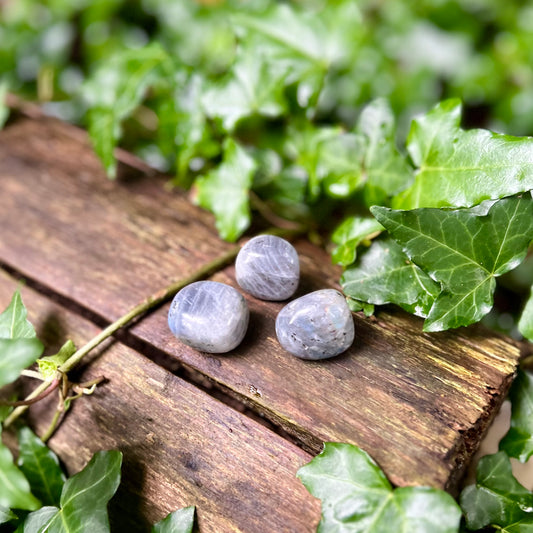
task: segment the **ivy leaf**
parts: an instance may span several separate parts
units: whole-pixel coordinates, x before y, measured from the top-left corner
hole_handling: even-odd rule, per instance
[[[332,137],[322,140],[316,148],[316,166],[312,170],[312,176],[316,183],[321,182],[324,189],[332,198],[347,198],[363,184],[362,167],[362,155],[364,151],[364,144],[359,136],[349,133],[341,133]]]
[[[0,387],[13,382],[20,376],[20,372],[35,362],[45,348],[36,337],[35,331],[32,325],[27,319],[27,310],[23,303],[20,292],[16,290],[9,305],[0,316]]]
[[[116,178],[116,161],[114,155],[114,149],[122,135],[121,122],[133,112],[143,99],[148,88],[157,85],[168,84],[173,78],[173,71],[171,59],[160,45],[153,43],[141,49],[129,50],[118,53],[107,61],[84,86],[83,94],[85,99],[90,107],[88,114],[88,124],[89,134],[96,152],[100,158],[109,177]]]
[[[189,166],[192,159],[196,157],[200,157],[209,159],[218,155],[220,151],[220,143],[213,138],[206,115],[201,105],[201,98],[204,91],[205,79],[200,75],[196,73],[177,84],[179,88],[175,92],[172,100],[164,99],[158,109],[159,129],[158,127],[159,144],[165,153],[174,154],[177,146],[178,152],[176,158],[176,183],[186,188],[190,187],[191,181],[189,174]]]
[[[470,207],[488,199],[496,199],[533,189],[533,137],[515,137],[494,133],[487,130],[477,129],[467,131],[460,128],[461,104],[457,98],[441,102],[427,114],[413,121],[407,143],[408,151],[418,170],[413,185],[393,199],[393,207],[397,209],[412,209],[420,207]]]
[[[202,104],[208,116],[212,118],[221,118],[225,131],[232,131],[236,123],[243,118],[258,115],[269,117],[276,117],[286,113],[287,105],[284,94],[284,80],[287,74],[287,68],[280,68],[266,57],[257,57],[254,53],[247,52],[239,55],[231,71],[226,78],[220,81],[211,83],[207,88],[202,98]]]
[[[352,312],[356,312],[363,311],[366,317],[369,317],[373,315],[375,310],[375,306],[373,304],[369,304],[365,302],[351,298],[352,297],[347,297],[346,299],[348,306]]]
[[[294,160],[300,166],[307,171],[309,177],[308,182],[309,193],[312,200],[316,200],[319,196],[321,191],[321,179],[328,175],[327,168],[325,164],[325,159],[333,162],[333,166],[338,165],[332,158],[324,155],[324,151],[320,148],[322,144],[341,142],[337,140],[342,134],[341,128],[327,127],[315,127],[307,124],[300,126],[293,126],[289,128],[286,142],[284,147],[288,157]],[[340,166],[345,168],[350,168],[351,163],[340,162]],[[360,176],[360,163],[356,171]],[[349,153],[346,157],[350,158]]]
[[[73,531],[89,531],[93,533],[110,533],[107,509],[107,504],[116,491],[120,482],[120,471],[122,460],[122,454],[118,451],[104,451],[96,453],[84,469],[67,480],[63,487],[60,499],[60,508],[54,507],[46,507],[27,516],[24,531],[29,523],[39,525],[34,530],[58,533],[69,533]]]
[[[54,355],[41,358],[37,360],[40,372],[45,379],[49,380],[54,378],[60,366],[70,357],[76,352],[76,347],[72,340],[69,339],[60,349],[58,353]]]
[[[0,506],[10,508],[28,510],[34,510],[40,507],[40,502],[31,494],[29,482],[13,462],[13,457],[9,449],[0,441]]]
[[[341,285],[345,294],[351,298],[372,304],[380,305],[391,303],[398,305],[409,312],[425,317],[429,311],[440,291],[440,287],[422,270],[410,260],[394,240],[388,238],[374,241],[368,250],[361,257],[358,263],[346,269],[341,278]]]
[[[4,507],[0,505],[0,525],[17,519],[17,516],[8,508]]]
[[[0,339],[12,339],[27,338],[29,339],[37,337],[35,331],[32,325],[27,319],[27,311],[22,300],[19,290],[17,289],[13,295],[12,299],[9,305],[0,316]]]
[[[355,261],[357,248],[364,240],[371,239],[379,234],[384,229],[375,218],[367,217],[352,216],[346,218],[335,230],[331,237],[332,242],[337,245],[331,253],[333,262],[347,267]]]
[[[8,85],[7,81],[0,79],[0,130],[6,122],[9,115],[9,109],[6,99],[7,99]]]
[[[515,533],[523,533],[530,532],[533,527],[533,493],[526,489],[513,477],[510,461],[504,451],[481,458],[477,467],[476,478],[476,484],[467,487],[461,492],[460,503],[465,515],[467,527],[472,530],[480,529],[490,525],[497,526],[502,532]]]
[[[354,445],[338,443],[326,443],[323,452],[298,471],[297,475],[309,491],[316,497],[322,500],[322,517],[317,532],[374,533],[386,531],[428,533],[458,533],[461,514],[459,507],[450,495],[443,491],[427,487],[406,487],[393,490],[385,475],[368,454]]]
[[[508,432],[500,442],[499,447],[511,457],[517,458],[522,462],[526,462],[533,453],[533,375],[520,369],[511,388],[509,395],[512,405],[511,427]]]
[[[19,444],[19,451],[18,466],[29,482],[33,494],[45,505],[59,505],[61,492],[66,479],[60,467],[57,456],[27,427],[24,427],[19,430],[18,436]]]
[[[18,339],[0,339],[0,387],[13,382],[19,377],[22,370],[33,364],[42,353],[44,349],[43,344],[36,338],[29,339],[27,338],[20,338]]]
[[[194,525],[195,506],[190,506],[171,513],[164,519],[153,526],[152,533],[192,533]]]
[[[424,331],[437,331],[469,325],[480,320],[492,308],[495,278],[516,267],[524,258],[533,235],[533,202],[530,196],[526,198],[511,198],[500,200],[491,206],[486,216],[479,216],[476,210],[447,210],[424,208],[411,211],[395,211],[387,208],[375,206],[371,209],[372,213],[402,247],[409,257],[435,280],[441,283],[443,290],[435,301],[424,325]]]
[[[533,342],[533,286],[530,291],[530,295],[518,323],[518,328],[521,334],[529,340]]]
[[[403,155],[398,150],[395,143],[396,128],[394,116],[387,100],[382,98],[373,101],[364,108],[358,121],[356,132],[365,140],[365,154],[363,163],[367,181],[365,185],[365,198],[367,205],[382,205],[387,202],[387,199],[408,187],[413,180],[413,171]]]
[[[200,206],[214,213],[216,220],[216,226],[223,239],[233,242],[247,229],[250,223],[249,191],[253,181],[253,176],[257,166],[255,162],[237,142],[232,139],[227,139],[224,146],[224,159],[222,163],[208,174],[197,179],[196,183],[198,194],[196,200]]]

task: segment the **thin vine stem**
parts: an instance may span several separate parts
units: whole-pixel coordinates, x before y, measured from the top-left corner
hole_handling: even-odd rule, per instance
[[[241,247],[236,245],[222,255],[207,263],[190,275],[175,282],[151,296],[112,323],[79,349],[58,368],[59,373],[66,374],[81,362],[86,355],[121,328],[136,318],[157,307],[172,298],[179,290],[192,283],[206,278],[219,271],[235,259]],[[264,233],[273,234],[288,238],[301,234],[303,230],[272,228]],[[49,388],[53,380],[44,381],[28,395],[24,402],[29,402],[36,398]],[[8,427],[27,410],[28,405],[22,405],[14,409],[4,422],[4,427]]]

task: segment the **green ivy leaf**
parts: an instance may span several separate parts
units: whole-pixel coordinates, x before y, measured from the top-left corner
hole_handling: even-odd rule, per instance
[[[482,457],[477,467],[476,478],[476,484],[467,487],[461,492],[460,503],[465,515],[467,527],[472,530],[476,530],[489,526],[498,526],[499,531],[511,533],[524,533],[532,531],[533,525],[533,493],[526,489],[513,477],[510,461],[504,451],[499,453]]]
[[[0,339],[0,387],[13,382],[19,377],[22,370],[33,364],[42,353],[44,349],[43,344],[36,338],[29,339],[27,338],[20,338],[18,339]]]
[[[414,164],[418,169],[415,181],[411,187],[394,198],[393,207],[397,209],[412,209],[420,207],[470,207],[488,199],[496,199],[533,189],[533,137],[515,137],[494,133],[487,130],[476,129],[466,131],[460,128],[461,104],[457,98],[441,102],[427,114],[413,121],[409,135],[407,147]]]
[[[60,508],[54,507],[46,507],[27,516],[24,526],[24,532],[29,524],[35,525],[34,531],[45,531],[51,533],[70,533],[74,531],[85,531],[93,533],[110,533],[107,509],[107,504],[116,491],[120,482],[120,471],[122,460],[122,454],[118,451],[104,451],[96,453],[84,469],[67,480],[63,487],[60,500]]]
[[[27,319],[27,311],[23,303],[20,292],[16,290],[9,305],[0,316],[0,387],[13,382],[20,376],[20,372],[35,362],[45,348],[36,337],[35,331],[32,325]]]
[[[0,524],[4,524],[13,520],[17,520],[17,516],[8,508],[4,507],[0,505]]]
[[[375,310],[375,306],[373,304],[369,304],[365,302],[351,298],[352,297],[347,297],[346,299],[348,306],[352,312],[356,312],[363,311],[366,317],[369,317],[373,315]]]
[[[364,108],[358,121],[356,132],[364,139],[365,147],[363,166],[367,181],[365,185],[365,200],[368,205],[383,205],[392,196],[407,188],[413,180],[413,171],[403,155],[398,150],[395,143],[396,128],[394,116],[387,100],[381,98],[373,101]]]
[[[164,519],[153,526],[152,533],[192,533],[194,525],[195,506],[190,506],[171,513]]]
[[[222,163],[208,174],[197,179],[196,184],[198,190],[197,203],[202,207],[214,213],[216,220],[216,226],[223,239],[233,242],[247,229],[250,223],[249,191],[253,181],[253,176],[256,169],[256,163],[237,142],[232,139],[227,139],[224,146],[224,159]]]
[[[363,185],[362,166],[362,158],[364,151],[364,144],[359,136],[349,133],[342,133],[320,141],[316,149],[316,165],[311,174],[316,183],[320,182],[328,195],[334,198],[347,198]]]
[[[57,513],[58,509],[55,507],[45,506],[31,513],[25,518],[24,522],[20,524],[15,533],[55,533],[65,531],[61,529],[48,529],[51,520]]]
[[[442,533],[458,533],[461,514],[459,507],[450,495],[443,491],[427,487],[406,487],[393,490],[385,475],[368,454],[354,445],[338,443],[326,443],[323,452],[298,471],[297,475],[309,491],[316,497],[322,500],[322,517],[317,532],[370,533],[393,532]]]
[[[508,395],[512,405],[511,427],[508,432],[500,442],[499,447],[511,457],[517,458],[522,462],[526,462],[533,453],[533,375],[520,369]]]
[[[323,144],[341,142],[336,139],[343,134],[341,128],[327,127],[315,127],[306,123],[303,125],[293,125],[289,128],[284,148],[289,158],[293,160],[301,167],[307,171],[308,177],[308,187],[310,196],[312,200],[316,200],[319,196],[321,192],[321,180],[327,175],[328,171],[324,159],[331,161],[331,157],[325,157],[323,151],[319,148]],[[343,172],[346,173],[346,168],[354,167],[350,162],[341,161],[339,166],[345,169]],[[356,165],[358,174],[360,174],[360,165]],[[336,164],[333,160],[334,169]],[[359,159],[359,154],[355,156]],[[346,157],[350,158],[349,153]]]
[[[221,148],[219,142],[213,138],[206,115],[201,105],[201,98],[204,91],[205,79],[200,75],[196,73],[176,85],[180,88],[175,91],[173,100],[164,99],[158,109],[159,129],[158,127],[159,144],[166,153],[173,154],[177,147],[176,166],[176,184],[189,189],[192,179],[189,175],[189,166],[192,159],[198,157],[209,159],[218,155]]]
[[[258,115],[269,117],[277,117],[285,113],[287,109],[287,105],[284,94],[284,80],[288,72],[286,68],[280,68],[266,57],[260,57],[250,52],[240,53],[230,73],[223,80],[209,83],[202,98],[202,104],[209,118],[221,118],[224,129],[229,132],[233,130],[237,122],[243,118]]]
[[[31,494],[29,482],[13,462],[13,457],[9,449],[0,441],[0,506],[17,509],[30,510],[34,510],[40,507],[40,502]]]
[[[16,290],[9,305],[0,316],[0,339],[12,339],[27,338],[29,339],[37,337],[35,331],[32,325],[27,319],[27,311],[22,300],[19,290]]]
[[[410,260],[394,240],[388,238],[374,241],[368,250],[364,253],[356,264],[345,270],[341,279],[341,285],[345,294],[351,298],[373,304],[380,305],[391,303],[398,305],[409,312],[425,317],[429,311],[440,291],[440,287],[422,270]]]
[[[8,85],[7,81],[0,79],[0,129],[2,129],[7,120],[9,113],[9,109],[6,101],[8,89]]]
[[[486,215],[480,216],[477,210],[443,210],[426,208],[409,211],[395,211],[387,208],[374,206],[371,210],[380,223],[387,229],[411,259],[435,280],[441,283],[443,290],[435,301],[424,325],[424,331],[437,331],[469,325],[480,320],[492,308],[495,278],[516,267],[524,258],[533,235],[533,202],[529,194],[527,198],[511,198],[500,200],[493,204]]]
[[[76,347],[72,340],[69,339],[60,349],[58,353],[54,355],[41,358],[37,360],[40,372],[46,380],[50,380],[54,378],[60,366],[70,357],[76,352]]]
[[[520,332],[524,337],[533,342],[533,287],[531,287],[530,295],[518,323],[518,328]]]
[[[144,98],[148,88],[157,85],[168,85],[173,78],[173,69],[171,59],[159,44],[153,43],[141,49],[128,50],[118,53],[107,61],[84,86],[83,94],[90,107],[88,114],[88,124],[89,134],[96,152],[100,158],[109,177],[114,178],[116,174],[116,162],[113,151],[122,135],[121,122],[132,113]]]
[[[337,245],[331,253],[333,262],[347,267],[355,261],[357,248],[364,240],[372,238],[377,235],[384,229],[375,218],[367,217],[352,216],[346,218],[335,230],[331,237],[332,242]]]
[[[18,431],[19,451],[18,466],[29,482],[33,494],[45,505],[59,505],[62,489],[66,479],[60,467],[57,456],[27,427],[23,427]]]

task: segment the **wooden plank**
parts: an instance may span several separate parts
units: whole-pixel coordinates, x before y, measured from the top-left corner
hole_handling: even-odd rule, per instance
[[[49,444],[59,455],[71,474],[80,470],[96,450],[119,449],[124,453],[123,482],[112,504],[112,516],[120,531],[148,531],[150,524],[162,518],[170,511],[188,505],[196,505],[201,531],[260,533],[272,531],[312,532],[320,516],[319,503],[310,496],[295,476],[297,469],[311,459],[309,455],[251,419],[235,411],[116,341],[99,353],[78,377],[82,381],[103,375],[109,380],[91,396],[75,401],[70,412]],[[73,338],[79,346],[98,332],[95,326],[27,288],[23,288],[22,293],[30,318],[51,353],[68,338]],[[58,400],[51,398],[30,408],[30,421],[42,435]],[[0,308],[7,306],[16,283],[0,270]]]
[[[212,357],[183,346],[168,333],[165,307],[145,318],[131,330],[136,337],[202,374],[299,438],[307,449],[317,452],[324,440],[354,442],[371,453],[396,485],[428,484],[453,490],[508,389],[517,364],[519,350],[509,342],[478,327],[429,335],[422,331],[419,319],[393,309],[381,311],[371,320],[355,314],[356,340],[352,349],[343,356],[324,362],[299,361],[281,350],[274,336],[274,319],[282,304],[248,299],[252,313],[251,324],[245,342],[231,354]],[[18,235],[0,240],[0,260],[110,321],[150,293],[228,248],[214,236],[208,215],[190,206],[184,197],[161,192],[161,184],[153,178],[111,183],[105,179],[93,154],[87,153],[87,144],[68,138],[69,127],[55,121],[21,121],[4,130],[0,138],[0,173],[6,197],[5,208],[0,214],[0,224]],[[323,251],[303,241],[297,244],[302,266],[301,293],[334,285],[340,274]],[[230,267],[213,278],[234,284],[234,270]]]

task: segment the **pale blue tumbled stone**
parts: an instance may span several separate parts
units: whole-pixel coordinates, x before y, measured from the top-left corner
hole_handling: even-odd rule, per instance
[[[298,286],[300,269],[298,255],[294,247],[287,241],[279,237],[271,235],[262,235],[253,238],[243,246],[236,259],[235,269],[237,282],[244,290],[259,299],[266,300],[278,301],[287,299],[294,294]]]
[[[335,290],[325,289],[310,293],[287,304],[279,313],[276,320],[276,333],[281,346],[290,353],[300,358],[316,360],[332,357],[342,353],[350,347],[354,339],[354,324],[352,314],[342,294]]]
[[[240,344],[245,335],[249,319],[249,310],[246,302],[242,295],[232,287],[222,283],[210,281],[200,281],[191,284],[179,291],[173,300],[168,315],[168,323],[172,332],[180,341],[198,350],[211,353],[224,353],[230,351]]]

